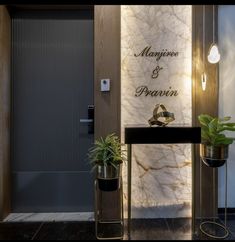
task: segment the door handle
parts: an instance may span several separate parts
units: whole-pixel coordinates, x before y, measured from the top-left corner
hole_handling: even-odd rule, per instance
[[[88,115],[87,118],[81,119],[80,118],[80,123],[88,124],[87,125],[88,127],[87,128],[88,134],[94,134],[94,105],[88,105],[87,114]]]
[[[95,121],[92,119],[80,119],[80,122],[83,123],[91,123]]]

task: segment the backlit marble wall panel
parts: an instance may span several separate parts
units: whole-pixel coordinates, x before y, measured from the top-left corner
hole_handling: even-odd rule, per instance
[[[122,64],[121,77],[121,111],[122,133],[122,141],[124,141],[124,127],[127,125],[148,125],[147,121],[151,117],[154,106],[158,103],[163,103],[169,111],[174,112],[176,120],[174,122],[175,125],[191,125],[191,114],[192,108],[191,97],[191,61],[192,53],[191,24],[192,10],[191,6],[175,5],[140,5],[123,5],[121,8],[121,60]],[[133,145],[132,176],[132,217],[154,218],[161,217],[191,217],[191,145],[174,144],[176,145]],[[123,170],[124,184],[124,200],[126,205],[127,190],[127,170],[125,165]],[[158,52],[166,52],[165,55],[160,57]]]

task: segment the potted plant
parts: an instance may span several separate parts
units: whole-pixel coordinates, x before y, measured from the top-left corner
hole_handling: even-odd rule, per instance
[[[228,157],[229,145],[232,144],[235,138],[226,136],[223,132],[226,131],[235,131],[235,123],[228,122],[232,117],[217,118],[219,117],[213,117],[207,114],[202,114],[198,116],[198,118],[201,125],[201,135],[202,141],[200,145],[200,154],[203,161],[207,166],[212,167],[218,167],[224,165]]]
[[[99,189],[106,191],[112,191],[117,189],[119,182],[119,177],[121,176],[122,168],[122,164],[125,159],[125,154],[122,148],[123,144],[121,144],[119,139],[114,133],[107,135],[104,139],[102,136],[99,140],[95,140],[94,146],[89,149],[88,155],[92,166],[92,170],[96,170],[96,174],[98,181]]]

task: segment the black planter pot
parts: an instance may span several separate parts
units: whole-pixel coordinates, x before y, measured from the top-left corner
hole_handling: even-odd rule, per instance
[[[114,191],[118,189],[119,185],[119,178],[109,179],[99,179],[98,177],[98,186],[100,190],[105,191]]]
[[[226,160],[222,160],[216,159],[218,160],[213,160],[209,158],[203,157],[201,157],[202,160],[204,164],[208,166],[208,167],[212,167],[214,168],[222,166],[225,164]]]
[[[228,157],[228,150],[229,146],[227,145],[216,146],[212,146],[204,144],[200,144],[200,155],[203,162],[206,166],[214,168],[219,167],[224,165]]]
[[[97,170],[97,174],[98,186],[100,190],[107,191],[113,191],[118,189],[119,185],[119,179],[121,175],[121,172],[122,166],[120,163],[118,166],[117,164],[117,169],[114,167],[110,165],[105,166],[99,165],[98,164]]]

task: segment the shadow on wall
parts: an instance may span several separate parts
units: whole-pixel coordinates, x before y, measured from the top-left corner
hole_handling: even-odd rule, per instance
[[[187,211],[191,210],[191,204],[186,202],[181,204],[164,205],[160,205],[144,207],[136,207],[132,206],[132,218],[170,218],[183,217],[188,217],[189,213]],[[180,217],[179,215],[180,213]]]

